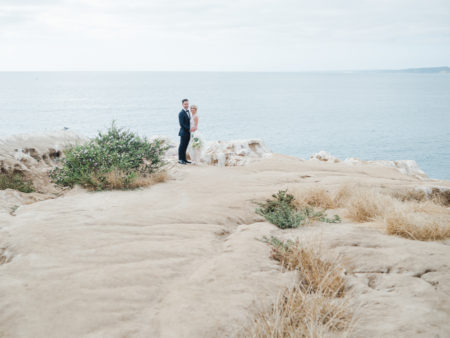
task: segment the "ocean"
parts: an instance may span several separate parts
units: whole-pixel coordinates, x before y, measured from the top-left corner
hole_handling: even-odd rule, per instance
[[[181,99],[187,98],[199,108],[199,130],[205,139],[222,140],[261,138],[272,151],[305,158],[323,149],[340,158],[355,157],[366,160],[389,160],[414,159],[430,178],[450,179],[450,74],[436,74],[377,72],[256,73],[194,72],[0,72],[0,138],[15,134],[42,132],[67,128],[84,135],[91,136],[109,126],[114,119],[118,124],[146,136],[165,135],[177,141],[178,125],[178,113],[181,108]]]

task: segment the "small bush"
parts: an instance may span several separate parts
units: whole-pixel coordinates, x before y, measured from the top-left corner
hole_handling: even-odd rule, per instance
[[[30,193],[34,191],[34,187],[32,181],[28,179],[26,179],[24,175],[20,173],[6,173],[0,172],[0,190],[11,189],[17,190],[26,193]]]
[[[318,212],[311,207],[304,207],[298,210],[294,202],[295,198],[292,194],[288,194],[286,190],[281,190],[276,194],[272,194],[272,199],[268,199],[265,203],[258,203],[259,207],[256,209],[256,213],[263,216],[268,221],[282,229],[291,228],[296,228],[301,225],[305,225],[314,221],[318,221],[332,223],[337,223],[341,221],[340,217],[336,214],[332,219],[327,218],[324,210]]]
[[[119,128],[113,123],[106,133],[99,132],[98,136],[85,144],[75,146],[65,151],[65,156],[62,167],[54,169],[50,174],[54,182],[60,185],[73,187],[76,183],[93,190],[116,189],[124,189],[135,188],[138,181],[151,182],[150,176],[159,171],[164,164],[163,156],[167,148],[161,140],[149,141],[132,132]]]

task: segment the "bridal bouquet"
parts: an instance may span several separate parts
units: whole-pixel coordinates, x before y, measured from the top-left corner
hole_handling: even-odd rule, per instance
[[[194,136],[192,140],[192,148],[195,149],[199,149],[201,148],[203,144],[202,140],[198,136]]]

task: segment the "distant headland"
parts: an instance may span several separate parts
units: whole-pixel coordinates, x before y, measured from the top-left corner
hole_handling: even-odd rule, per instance
[[[441,66],[443,67],[432,67],[416,68],[412,68],[393,70],[381,70],[378,72],[386,72],[405,73],[428,73],[426,74],[433,73],[446,73],[450,74],[450,67],[446,66]]]

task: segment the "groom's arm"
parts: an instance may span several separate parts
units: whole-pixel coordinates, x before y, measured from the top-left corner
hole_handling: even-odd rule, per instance
[[[179,121],[180,127],[184,129],[189,132],[190,130],[189,121],[183,115],[181,111],[179,114]]]

